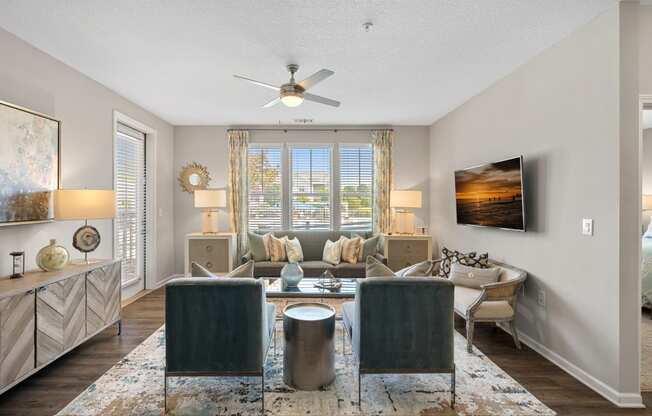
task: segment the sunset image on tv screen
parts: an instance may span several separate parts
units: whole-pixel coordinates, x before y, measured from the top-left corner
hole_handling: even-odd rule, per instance
[[[455,172],[455,180],[457,223],[462,224],[479,225],[521,230],[525,230],[522,188],[521,157],[484,165]]]

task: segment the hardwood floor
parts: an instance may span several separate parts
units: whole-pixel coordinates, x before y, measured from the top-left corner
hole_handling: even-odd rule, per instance
[[[121,336],[116,336],[116,328],[111,328],[66,355],[0,397],[0,415],[51,415],[57,412],[118,361],[150,335],[164,322],[164,290],[158,289],[123,308],[123,331]],[[597,416],[640,415],[652,415],[652,409],[619,409],[554,365],[526,346],[522,351],[515,350],[510,336],[490,326],[477,326],[475,338],[477,346],[498,365],[538,398],[561,415],[593,415]],[[646,406],[652,406],[652,392],[643,395]],[[459,332],[464,333],[463,321],[457,319],[456,324]]]

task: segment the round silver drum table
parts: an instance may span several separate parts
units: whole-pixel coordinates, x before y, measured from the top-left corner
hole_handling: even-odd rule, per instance
[[[289,305],[284,310],[283,316],[284,334],[284,382],[288,385],[300,390],[316,390],[323,386],[330,384],[335,379],[334,357],[335,309],[328,305],[317,303],[298,303]]]

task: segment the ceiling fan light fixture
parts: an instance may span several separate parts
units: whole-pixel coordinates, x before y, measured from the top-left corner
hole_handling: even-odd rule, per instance
[[[282,103],[288,107],[296,107],[302,104],[304,98],[301,89],[293,85],[284,85],[281,90],[280,99]]]
[[[281,101],[285,106],[290,107],[296,107],[300,105],[301,105],[304,100],[303,96],[301,93],[295,92],[289,92],[291,93],[286,93],[280,97]]]

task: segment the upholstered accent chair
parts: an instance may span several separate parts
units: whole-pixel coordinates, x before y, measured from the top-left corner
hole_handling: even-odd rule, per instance
[[[475,322],[491,322],[508,325],[515,344],[516,348],[521,349],[515,322],[517,310],[517,301],[520,290],[527,277],[527,272],[507,264],[491,260],[488,267],[500,267],[498,282],[483,285],[480,289],[455,285],[455,313],[466,320],[467,346],[468,352],[472,352]],[[437,264],[434,271],[437,273]]]
[[[347,302],[342,305],[344,330],[348,333],[358,365],[358,405],[361,406],[362,374],[398,374],[447,373],[451,375],[451,408],[455,403],[454,322],[453,315],[454,285],[446,279],[423,277],[373,277],[357,281],[357,292],[354,302]]]
[[[165,409],[167,413],[167,377],[216,376],[242,376],[261,377],[262,391],[262,409],[264,414],[264,391],[265,387],[264,366],[272,337],[275,345],[275,305],[265,302],[265,291],[261,280],[249,278],[181,278],[170,281],[166,286],[166,356],[164,390]]]

